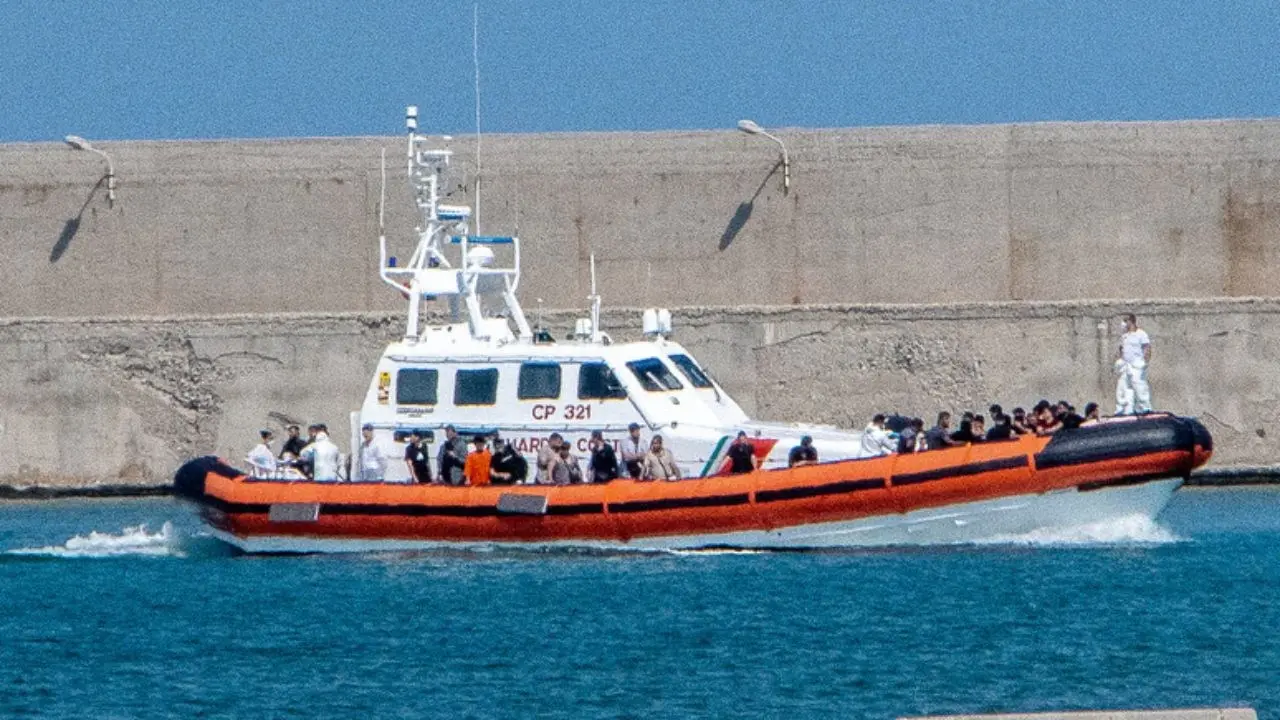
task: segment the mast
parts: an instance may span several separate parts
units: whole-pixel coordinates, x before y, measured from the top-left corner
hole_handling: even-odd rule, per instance
[[[505,314],[515,326],[515,337],[521,341],[532,342],[532,332],[516,296],[520,275],[520,242],[517,236],[486,236],[471,234],[472,209],[467,206],[441,203],[442,178],[451,166],[453,152],[449,149],[428,147],[428,138],[417,133],[418,108],[410,105],[406,111],[407,144],[406,173],[419,217],[415,228],[416,244],[411,256],[403,266],[397,266],[387,254],[385,234],[380,236],[380,278],[408,298],[408,309],[404,340],[412,343],[421,339],[420,319],[423,301],[446,299],[456,322],[464,309],[469,331],[474,339],[493,340],[500,315],[485,315],[486,299],[505,308]],[[505,265],[500,262],[499,252],[510,259]],[[501,335],[511,335],[508,327]]]

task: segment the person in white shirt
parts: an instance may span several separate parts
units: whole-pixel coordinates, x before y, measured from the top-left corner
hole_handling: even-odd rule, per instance
[[[255,477],[270,477],[277,469],[277,460],[270,444],[274,436],[271,430],[263,428],[260,432],[261,442],[250,451],[246,459],[251,467],[251,475]]]
[[[327,427],[320,425],[313,442],[304,448],[301,453],[299,458],[311,462],[313,470],[312,478],[318,482],[338,482],[338,471],[341,454],[338,446],[331,441],[327,432]]]
[[[360,450],[360,477],[363,482],[381,482],[385,477],[387,466],[387,460],[382,450],[374,441],[374,428],[372,424],[365,424],[362,428],[362,436],[363,440]]]
[[[882,414],[876,414],[863,431],[860,450],[858,458],[867,458],[887,455],[896,452],[897,446],[897,439],[885,427],[886,417]]]
[[[641,426],[637,423],[631,423],[628,429],[629,433],[627,438],[620,443],[620,457],[622,468],[631,479],[640,479],[643,475],[645,460],[647,453],[646,447],[641,440]]]
[[[1124,330],[1122,334],[1115,364],[1116,370],[1119,374],[1116,390],[1116,415],[1123,415],[1150,412],[1152,408],[1149,384],[1147,378],[1147,371],[1151,356],[1151,342],[1147,333],[1139,328],[1134,314],[1126,314],[1124,318]]]

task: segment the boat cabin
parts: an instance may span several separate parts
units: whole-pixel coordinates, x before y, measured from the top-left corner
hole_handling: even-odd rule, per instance
[[[360,412],[352,415],[352,448],[359,446],[358,428],[369,423],[389,462],[387,481],[408,480],[403,462],[404,438],[415,429],[432,438],[452,424],[462,436],[499,433],[530,459],[551,433],[560,433],[580,456],[586,453],[591,432],[599,429],[610,442],[621,443],[632,423],[642,426],[643,441],[662,433],[687,478],[714,473],[729,436],[746,427],[770,446],[787,442],[779,455],[765,451],[769,465],[785,464],[786,450],[806,433],[825,444],[831,457],[849,457],[856,451],[858,435],[824,428],[755,424],[682,345],[672,340],[669,310],[647,309],[640,320],[645,341],[614,343],[600,327],[600,297],[595,293],[594,258],[591,265],[590,317],[579,319],[570,338],[559,342],[529,324],[517,297],[520,278],[520,238],[473,233],[471,208],[441,203],[452,152],[427,147],[427,138],[416,133],[416,108],[409,108],[407,175],[421,217],[415,249],[403,265],[389,254],[385,236],[380,238],[380,276],[409,300],[404,336],[383,352]],[[450,320],[443,323],[425,322],[424,302],[445,302]]]

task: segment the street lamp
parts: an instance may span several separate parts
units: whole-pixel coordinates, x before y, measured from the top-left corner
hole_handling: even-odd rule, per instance
[[[88,151],[99,155],[105,159],[107,164],[107,184],[109,208],[114,206],[116,181],[113,162],[110,156],[106,152],[93,147],[89,142],[80,136],[72,135],[68,135],[63,139],[72,149]]]
[[[784,195],[789,192],[790,179],[789,158],[786,147],[782,140],[766,131],[754,121],[747,119],[743,119],[738,122],[738,129],[747,134],[756,135],[761,135],[777,143],[781,149],[781,157],[784,174]]]

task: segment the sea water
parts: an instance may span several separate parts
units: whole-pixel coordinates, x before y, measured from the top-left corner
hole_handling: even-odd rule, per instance
[[[85,718],[357,718],[691,717],[888,718],[915,714],[1248,705],[1273,718],[1280,708],[1280,493],[1267,489],[1181,490],[1158,524],[1131,519],[1059,533],[1005,538],[980,545],[917,549],[805,553],[710,553],[472,552],[291,557],[236,557],[203,532],[190,507],[173,500],[81,501],[0,504],[0,717]]]

